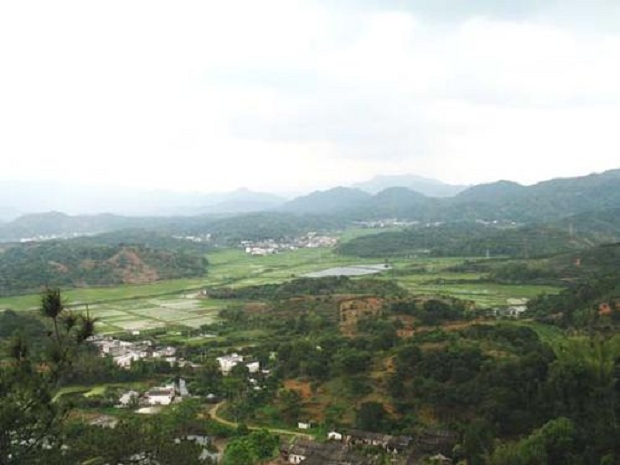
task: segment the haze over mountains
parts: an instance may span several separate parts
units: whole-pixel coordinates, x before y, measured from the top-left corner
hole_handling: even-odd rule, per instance
[[[11,241],[42,235],[101,233],[129,228],[164,228],[172,234],[203,233],[208,224],[209,231],[221,228],[233,228],[240,231],[254,226],[243,225],[246,219],[225,221],[227,217],[246,216],[249,225],[270,222],[295,222],[293,218],[303,215],[314,217],[316,221],[304,222],[305,227],[312,228],[312,224],[323,224],[325,218],[332,223],[396,218],[421,221],[513,221],[522,223],[559,221],[568,217],[594,212],[604,216],[603,212],[620,208],[620,170],[612,170],[603,173],[574,178],[554,179],[530,186],[504,181],[470,187],[451,197],[432,197],[406,187],[388,187],[374,194],[356,187],[337,187],[323,191],[318,191],[289,200],[274,195],[241,190],[225,194],[182,194],[154,193],[149,197],[144,193],[127,198],[125,208],[135,208],[135,215],[104,214],[71,216],[63,212],[49,212],[42,214],[29,214],[0,225],[0,240]],[[379,177],[363,184],[370,191],[381,185],[411,183],[413,176]],[[41,207],[49,206],[51,200],[42,196]],[[120,192],[108,202],[122,201]],[[131,202],[143,201],[141,210]],[[444,189],[459,190],[460,186],[450,186]],[[430,182],[435,187],[443,185],[438,182]],[[259,212],[265,212],[255,217],[248,216]],[[175,201],[185,206],[174,206]],[[5,209],[13,208],[11,203]]]
[[[222,213],[237,213],[266,210],[284,202],[286,198],[274,194],[253,192],[243,189],[223,193],[178,192],[159,190],[146,190],[59,183],[14,182],[0,185],[0,220],[10,220],[24,214],[40,212],[59,211],[70,214],[86,214],[111,213],[132,216],[155,216],[192,215]]]
[[[372,194],[376,194],[386,189],[394,187],[404,187],[423,194],[429,197],[448,197],[456,195],[470,186],[448,184],[438,180],[410,174],[402,175],[378,175],[367,181],[353,184],[350,187],[362,190]]]
[[[0,185],[0,220],[9,221],[25,214],[42,212],[59,211],[69,214],[86,214],[109,213],[132,216],[184,216],[227,213],[232,214],[270,210],[301,194],[277,194],[252,191],[242,188],[229,192],[177,192],[161,190],[146,190],[48,182],[13,182]],[[442,197],[454,195],[463,190],[466,186],[454,186],[435,180],[412,175],[398,175],[394,176],[377,176],[367,181],[355,184],[350,187],[374,194],[391,187],[405,187],[432,197]]]

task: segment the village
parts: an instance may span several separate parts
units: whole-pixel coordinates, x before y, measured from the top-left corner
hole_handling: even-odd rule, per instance
[[[97,349],[101,357],[110,357],[118,367],[127,370],[131,369],[133,363],[140,361],[151,360],[163,361],[173,366],[197,368],[202,365],[187,361],[177,355],[176,347],[169,346],[157,346],[151,340],[127,341],[108,336],[92,336],[89,340]],[[142,394],[133,390],[123,393],[119,399],[119,407],[139,406],[145,408],[141,411],[137,409],[137,413],[156,413],[157,409],[148,409],[148,407],[169,405],[174,402],[179,402],[190,396],[184,379],[179,378],[174,383],[153,387]],[[249,361],[245,357],[234,352],[216,358],[220,371],[224,376],[229,374],[237,365],[244,365],[249,376],[260,372],[260,361]],[[257,380],[250,376],[247,380],[258,389]],[[269,375],[269,370],[262,370],[262,375]],[[206,400],[212,400],[216,397],[211,394]]]
[[[136,342],[126,341],[114,338],[110,336],[96,335],[88,339],[98,350],[102,357],[108,356],[112,358],[115,364],[122,368],[127,369],[131,368],[132,363],[137,361],[149,359],[162,360],[171,364],[179,363],[185,363],[177,358],[176,353],[176,348],[171,346],[161,347],[157,347],[149,340],[144,340]],[[136,330],[135,335],[140,335]]]
[[[411,465],[421,464],[452,465],[452,461],[449,457],[457,440],[456,433],[446,430],[428,430],[416,437],[404,435],[398,436],[355,429],[331,430],[322,436],[307,434],[316,431],[316,425],[309,421],[298,421],[296,430],[286,431],[286,435],[280,436],[279,456],[269,463],[273,465],[299,464],[312,465],[379,465],[379,457],[388,455],[392,464]],[[110,357],[119,368],[130,370],[133,363],[149,360],[159,360],[175,365],[197,368],[201,366],[187,361],[177,355],[177,350],[171,346],[159,346],[148,340],[128,341],[106,336],[94,336],[89,340],[97,349],[101,357]],[[172,381],[140,391],[133,389],[120,392],[115,408],[131,410],[138,414],[157,414],[169,406],[179,404],[187,399],[200,397],[190,394],[185,378],[177,377]],[[214,358],[222,376],[229,376],[234,368],[241,365],[246,369],[249,384],[256,390],[262,389],[255,375],[270,376],[269,370],[261,369],[260,363],[250,357],[233,352]],[[200,462],[209,459],[218,462],[222,455],[213,451],[211,436],[189,435],[185,440],[191,440],[203,446]],[[115,428],[119,421],[116,416],[103,414],[90,419],[89,424],[100,427]],[[222,400],[210,394],[201,399],[214,405],[223,405]]]
[[[319,235],[315,232],[310,232],[306,234],[290,240],[284,239],[285,240],[268,239],[257,241],[248,241],[250,240],[241,241],[239,245],[245,250],[246,254],[253,256],[262,256],[280,253],[305,248],[334,247],[338,241],[335,237]]]
[[[315,441],[302,438],[297,438],[287,445],[280,448],[279,464],[328,465],[378,465],[385,462],[381,461],[381,457],[389,456],[390,463],[406,465],[430,464],[435,465],[452,465],[453,461],[447,456],[452,455],[452,450],[457,441],[457,436],[454,432],[447,430],[426,430],[416,438],[409,436],[397,436],[354,429],[348,429],[341,432],[331,430],[323,440]]]

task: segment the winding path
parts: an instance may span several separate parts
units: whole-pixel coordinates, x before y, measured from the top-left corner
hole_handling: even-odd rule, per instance
[[[265,429],[271,433],[276,434],[280,434],[298,437],[309,440],[314,440],[313,436],[305,433],[301,433],[294,431],[283,429],[273,428],[261,426],[253,426],[247,425],[248,429],[253,430],[258,430]],[[221,401],[210,408],[208,412],[211,418],[217,422],[224,425],[234,428],[238,428],[238,423],[233,422],[225,419],[218,415],[219,410],[227,401]]]

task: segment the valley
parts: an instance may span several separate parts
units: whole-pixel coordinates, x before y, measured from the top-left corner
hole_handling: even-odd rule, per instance
[[[132,285],[79,289],[66,289],[65,294],[69,307],[83,312],[88,305],[90,314],[99,319],[98,331],[105,333],[166,328],[176,331],[183,327],[197,329],[204,324],[213,323],[223,306],[222,302],[202,295],[205,289],[225,287],[237,288],[248,286],[280,283],[309,274],[346,266],[359,266],[368,264],[368,259],[347,257],[335,253],[332,249],[303,249],[270,256],[258,257],[250,256],[240,249],[227,249],[208,254],[208,275],[202,278],[167,280],[144,285]],[[464,263],[464,258],[444,258],[395,259],[390,261],[390,269],[378,275],[378,278],[395,282],[413,294],[445,295],[473,301],[480,309],[507,305],[508,298],[531,298],[543,293],[550,294],[559,292],[559,287],[536,285],[507,285],[485,282],[486,274],[453,272],[449,269]],[[0,298],[0,308],[21,311],[35,310],[39,303],[39,294],[24,295]],[[423,272],[407,273],[412,267]]]
[[[607,404],[583,396],[592,389],[609,390],[620,351],[616,328],[620,321],[620,247],[615,241],[615,221],[599,211],[551,221],[482,220],[426,221],[412,217],[372,220],[372,215],[354,216],[356,200],[347,199],[349,213],[298,214],[262,212],[217,219],[188,218],[170,225],[167,220],[82,237],[4,244],[0,257],[3,291],[0,301],[0,346],[6,350],[3,363],[12,370],[44,359],[51,371],[29,372],[36,378],[53,377],[52,400],[39,408],[66,409],[66,420],[59,422],[57,432],[69,449],[57,448],[59,464],[99,458],[110,462],[143,448],[184,457],[190,465],[198,454],[223,463],[240,453],[282,464],[297,454],[309,454],[316,459],[344,453],[354,464],[429,464],[436,455],[474,465],[505,465],[504,453],[527,456],[531,441],[551,441],[559,428],[574,441],[566,451],[582,453],[577,437],[586,435],[599,451],[607,451],[608,434],[589,435],[592,427],[615,431],[603,413]],[[72,359],[55,379],[54,359],[46,359],[56,346]],[[141,444],[120,441],[128,428],[139,432]],[[166,440],[185,435],[209,438],[203,443]],[[57,312],[42,304],[59,293]],[[478,198],[488,188],[458,195]],[[523,189],[503,186],[509,196]],[[12,384],[9,392],[22,393],[20,384]],[[587,408],[600,413],[598,421],[589,416]],[[545,454],[555,454],[553,445],[545,445]],[[257,453],[259,442],[268,448]]]

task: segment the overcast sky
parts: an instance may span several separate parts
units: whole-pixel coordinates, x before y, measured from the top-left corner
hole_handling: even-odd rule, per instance
[[[582,175],[620,167],[620,3],[616,0],[510,0],[463,0],[197,1],[18,1],[0,2],[0,181],[65,179],[72,182],[179,190],[224,191],[244,186],[255,190],[292,191],[352,183],[379,174],[413,173],[455,183],[470,184],[508,178],[526,184],[553,177]]]

